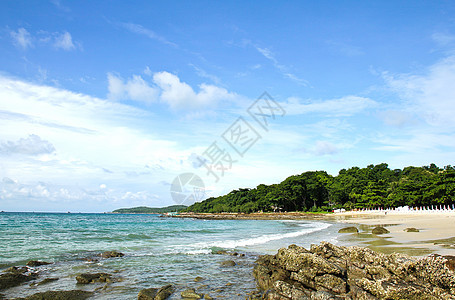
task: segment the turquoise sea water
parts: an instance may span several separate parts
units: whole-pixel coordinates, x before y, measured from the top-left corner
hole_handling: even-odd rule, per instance
[[[227,299],[244,299],[247,292],[256,289],[252,273],[255,260],[259,254],[275,253],[279,248],[294,244],[306,247],[324,240],[336,243],[336,233],[340,225],[327,222],[313,221],[232,220],[205,220],[162,218],[156,215],[120,214],[68,214],[46,213],[0,213],[0,268],[23,265],[30,260],[42,260],[54,263],[36,268],[40,275],[38,282],[47,277],[58,277],[60,280],[41,286],[29,286],[29,283],[0,292],[9,297],[21,297],[47,290],[59,290],[82,289],[92,291],[100,286],[105,288],[96,292],[94,299],[137,299],[138,292],[143,288],[158,287],[171,282],[178,287],[172,299],[180,299],[180,292],[188,287],[199,288],[199,293],[208,293],[213,297],[223,297]],[[113,274],[118,281],[107,285],[100,283],[88,285],[76,285],[75,275],[88,272],[104,272]],[[125,257],[104,259],[97,257],[102,251],[115,250],[125,253]],[[244,257],[213,254],[220,249],[245,253]],[[233,267],[221,267],[220,263],[225,260],[234,260],[237,265]],[[193,280],[198,276],[205,278],[200,283]],[[87,258],[97,258],[97,261],[88,261]]]

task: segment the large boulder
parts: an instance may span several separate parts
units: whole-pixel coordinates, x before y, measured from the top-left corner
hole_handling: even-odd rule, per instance
[[[415,228],[411,228],[413,227],[404,229],[404,231],[409,232],[419,232],[419,229]]]
[[[339,230],[338,233],[357,233],[359,232],[357,228],[353,226],[349,227],[346,227]]]
[[[236,263],[232,260],[226,260],[228,261],[223,261],[219,264],[223,267],[231,267],[236,265]]]
[[[138,300],[164,300],[171,296],[175,289],[174,285],[169,284],[164,286],[160,288],[150,288],[141,290],[138,295]]]
[[[381,226],[378,226],[376,227],[372,230],[372,233],[377,235],[378,234],[385,234],[391,232],[385,228]]]
[[[181,297],[185,299],[202,299],[203,295],[196,293],[194,289],[186,289],[186,290],[181,292]]]
[[[263,299],[455,299],[455,274],[453,270],[453,259],[449,257],[435,256],[417,259],[398,254],[385,255],[366,248],[358,247],[342,247],[323,242],[319,245],[313,245],[309,251],[303,248],[293,245],[279,250],[276,255],[268,255],[260,257],[257,261],[253,273],[259,289],[263,291]]]

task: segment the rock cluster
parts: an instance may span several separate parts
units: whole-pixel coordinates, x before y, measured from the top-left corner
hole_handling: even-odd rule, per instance
[[[98,282],[112,282],[111,276],[113,275],[106,273],[84,273],[76,276],[76,280],[78,284],[88,284]]]
[[[14,267],[14,266],[7,269],[1,274],[0,275],[0,290],[2,290],[20,285],[25,282],[33,280],[37,278],[39,276],[35,273],[31,272],[30,271],[28,267]]]
[[[353,246],[349,247],[336,246],[323,241],[320,245],[312,245],[309,251],[295,245],[280,249],[276,255],[267,255],[259,258],[253,272],[259,288],[263,291],[262,299],[428,299],[455,299],[455,274],[453,270],[455,257],[432,256],[416,259],[400,254],[385,255],[366,248]]]

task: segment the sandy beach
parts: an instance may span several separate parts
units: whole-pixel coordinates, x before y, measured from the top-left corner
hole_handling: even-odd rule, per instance
[[[389,212],[386,214],[382,211],[380,212],[347,212],[332,215],[334,220],[354,225],[359,228],[359,233],[354,235],[347,239],[353,241],[356,239],[363,241],[366,246],[382,252],[390,252],[395,251],[407,253],[413,255],[425,255],[433,253],[444,255],[455,255],[455,212],[448,211],[434,212]],[[384,226],[390,233],[379,235],[372,235],[370,230],[376,226]],[[405,228],[416,228],[419,232],[407,232]]]
[[[232,213],[211,214],[207,213],[183,213],[174,217],[204,219],[230,219],[234,220],[245,219],[253,219],[280,220],[284,219],[305,220],[324,220],[345,223],[349,226],[356,226],[360,232],[355,234],[340,234],[339,240],[343,244],[364,246],[383,253],[399,252],[414,256],[424,256],[436,253],[442,255],[455,255],[455,211],[429,211],[405,212],[389,211],[386,215],[385,211],[372,211],[370,212],[349,212],[329,214],[315,214],[295,212],[281,213],[254,213],[250,214]],[[380,235],[371,234],[372,229],[377,226],[382,226],[391,232]],[[405,228],[416,228],[419,232],[406,232]]]

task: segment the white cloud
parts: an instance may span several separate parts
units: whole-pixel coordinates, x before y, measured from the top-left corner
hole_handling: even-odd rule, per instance
[[[108,99],[115,100],[131,100],[150,104],[158,101],[166,104],[173,110],[196,110],[212,108],[223,101],[229,101],[234,99],[236,95],[227,91],[226,89],[204,83],[199,86],[199,92],[195,92],[191,86],[186,83],[181,81],[177,76],[168,72],[155,72],[152,77],[153,83],[148,83],[140,75],[134,75],[129,79],[125,81],[121,77],[108,72]]]
[[[395,75],[384,73],[383,75],[389,87],[395,92],[404,100],[403,105],[405,110],[414,114],[421,118],[429,125],[438,127],[443,130],[451,130],[455,129],[455,118],[453,117],[455,113],[455,90],[452,85],[455,81],[455,56],[451,56],[431,66],[424,75],[401,74]]]
[[[120,25],[129,31],[138,34],[143,35],[151,39],[156,40],[164,44],[171,45],[169,46],[177,47],[177,44],[174,43],[169,41],[165,38],[157,34],[152,30],[146,28],[139,24],[129,23],[120,23],[122,24]]]
[[[280,64],[271,50],[267,48],[263,48],[256,46],[254,46],[256,50],[266,58],[272,62],[275,68],[279,70],[284,77],[292,80],[296,82],[301,85],[307,86],[309,84],[307,80],[300,78],[296,75],[290,72],[288,67],[282,64]]]
[[[232,100],[237,96],[234,94],[229,92],[225,89],[212,85],[206,84],[202,84],[199,86],[200,90],[196,93],[187,83],[181,82],[179,78],[175,75],[167,72],[159,72],[154,74],[153,79],[155,83],[161,90],[160,100],[168,104],[173,110],[186,109],[202,109],[216,106],[219,102]]]
[[[108,98],[114,100],[131,100],[145,103],[150,104],[154,102],[158,99],[158,94],[159,92],[157,88],[149,85],[141,76],[137,75],[133,75],[133,77],[125,81],[121,78],[109,72],[108,77]]]
[[[75,44],[70,33],[66,31],[62,32],[57,32],[51,33],[47,31],[39,30],[36,37],[32,37],[32,36],[25,28],[20,28],[16,31],[11,31],[10,34],[13,39],[14,44],[19,47],[25,50],[26,49],[34,46],[33,41],[37,41],[39,45],[52,45],[56,49],[61,49],[67,51],[76,49],[76,45],[81,46],[78,42],[75,46]]]
[[[346,96],[341,98],[315,102],[305,101],[308,103],[303,103],[301,99],[293,97],[288,99],[286,103],[281,103],[287,114],[294,115],[312,113],[316,113],[328,116],[351,116],[378,106],[377,102],[368,98],[356,96]]]
[[[144,74],[148,76],[152,76],[152,72],[150,68],[148,67],[150,66],[146,66],[146,67],[143,71]]]
[[[27,138],[20,138],[17,142],[11,141],[4,142],[0,144],[0,154],[22,154],[29,155],[50,154],[55,151],[55,147],[49,142],[45,140],[43,140],[38,136],[34,134],[30,134]]]
[[[169,190],[156,183],[165,179],[170,180],[183,169],[191,169],[191,163],[185,161],[189,154],[198,150],[180,145],[180,140],[172,137],[161,129],[157,118],[149,112],[119,103],[96,98],[57,88],[25,82],[0,75],[0,150],[0,155],[5,156],[0,161],[0,178],[9,178],[21,183],[14,187],[0,189],[0,201],[11,201],[11,207],[15,206],[14,197],[23,199],[25,209],[30,209],[26,205],[31,198],[52,200],[61,197],[68,201],[67,205],[79,206],[81,210],[99,211],[137,204],[155,206],[169,204]],[[103,205],[95,208],[83,208],[82,198],[84,203],[104,199]],[[166,166],[166,168],[149,169],[145,166]],[[4,180],[3,185],[12,184],[11,180]]]
[[[397,99],[393,104],[389,105],[389,109],[379,113],[380,118],[387,124],[395,127],[371,137],[378,145],[374,150],[385,151],[396,155],[388,155],[388,161],[399,166],[409,164],[427,165],[433,162],[439,165],[451,164],[455,150],[455,91],[452,86],[455,81],[455,56],[450,56],[432,65],[416,74],[398,74],[382,73],[383,77],[388,87]]]
[[[199,77],[206,78],[217,84],[220,84],[221,80],[216,76],[212,74],[207,73],[206,71],[198,67],[193,64],[188,64],[192,67],[193,67]]]
[[[62,32],[64,33],[58,34],[56,36],[54,42],[54,47],[62,49],[67,51],[75,49],[75,45],[73,43],[71,34],[67,32]]]
[[[33,46],[32,41],[32,39],[30,33],[24,28],[20,28],[16,31],[11,31],[10,34],[13,39],[15,45],[25,50],[26,49]]]

